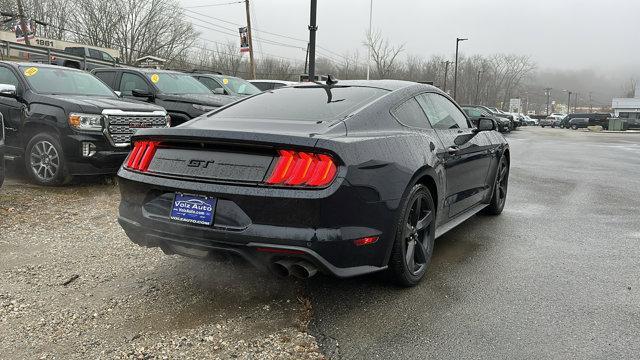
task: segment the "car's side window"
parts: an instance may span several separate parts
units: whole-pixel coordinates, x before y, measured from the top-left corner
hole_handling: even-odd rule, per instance
[[[136,74],[126,72],[122,74],[119,88],[123,96],[124,95],[132,95],[132,90],[141,90],[149,92],[151,91],[148,86],[144,78]]]
[[[4,67],[0,67],[0,84],[5,84],[17,86],[16,87],[17,89],[20,85],[19,81],[13,72],[8,68]]]
[[[107,84],[112,90],[115,86],[115,72],[111,71],[100,71],[93,74]]]
[[[214,89],[222,87],[218,84],[218,82],[210,78],[206,77],[198,77],[198,80],[203,83],[206,87],[213,91]]]
[[[90,58],[102,60],[102,55],[100,51],[90,48],[88,49],[89,53],[89,56]]]
[[[418,128],[429,129],[428,121],[427,117],[415,98],[410,98],[402,103],[398,106],[392,111],[393,115],[404,125]]]
[[[464,129],[469,128],[466,116],[448,99],[438,94],[432,93],[418,95],[419,102],[426,114],[431,124],[434,129],[455,129],[460,128]]]
[[[102,60],[111,62],[115,62],[115,60],[112,56],[105,52],[101,52],[102,58]]]

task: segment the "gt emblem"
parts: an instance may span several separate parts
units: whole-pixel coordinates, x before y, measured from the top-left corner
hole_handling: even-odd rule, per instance
[[[208,160],[199,160],[193,159],[188,161],[187,166],[191,167],[195,167],[208,168],[208,166],[214,164],[214,161]]]

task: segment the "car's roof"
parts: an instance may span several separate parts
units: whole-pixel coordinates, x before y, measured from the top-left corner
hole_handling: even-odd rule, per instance
[[[21,62],[7,61],[0,61],[0,63],[4,63],[15,67],[22,66],[32,67],[45,68],[66,69],[73,71],[82,71],[80,70],[72,68],[56,65],[44,63]]]

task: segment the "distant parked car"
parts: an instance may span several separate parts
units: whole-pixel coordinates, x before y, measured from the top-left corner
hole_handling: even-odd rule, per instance
[[[275,89],[282,87],[298,84],[295,82],[279,80],[249,80],[250,84],[251,83],[262,91],[265,91]]]
[[[524,117],[524,121],[526,122],[528,126],[537,126],[538,124],[538,120],[530,117],[531,116],[525,115]]]
[[[543,128],[547,126],[554,128],[558,126],[561,120],[556,117],[550,116],[546,117],[546,118],[539,121],[539,125]]]
[[[589,125],[589,119],[587,118],[572,118],[569,122],[568,126],[572,129],[575,130],[579,128],[587,128]]]
[[[477,126],[478,122],[480,118],[488,118],[493,120],[496,124],[496,129],[503,133],[511,131],[511,123],[509,119],[497,116],[487,110],[483,107],[470,105],[465,105],[461,107],[467,114],[474,125]]]
[[[100,68],[92,71],[92,73],[125,98],[153,103],[166,109],[170,116],[172,126],[178,125],[196,117],[238,100],[230,96],[216,95],[203,84],[187,73],[176,71],[138,68]]]
[[[608,128],[608,120],[611,115],[607,113],[576,113],[574,114],[570,114],[563,118],[560,123],[560,127],[570,128],[570,121],[574,118],[589,118],[589,126],[594,126],[598,125],[603,127],[606,131]]]
[[[246,80],[236,77],[217,74],[205,73],[192,74],[192,76],[202,83],[215,94],[220,95],[226,95],[234,97],[237,99],[247,96],[255,95],[263,91],[261,90]]]
[[[88,70],[92,70],[100,67],[104,67],[104,65],[95,64],[90,62],[81,61],[69,59],[58,58],[52,55],[50,61],[48,60],[46,55],[30,55],[30,61],[36,63],[45,63],[78,69]],[[85,57],[90,60],[93,59],[109,62],[115,65],[120,61],[104,51],[88,47],[65,47],[64,52],[81,57]]]

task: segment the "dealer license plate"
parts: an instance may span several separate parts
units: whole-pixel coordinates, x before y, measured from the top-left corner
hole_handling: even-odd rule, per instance
[[[190,223],[194,224],[210,226],[213,222],[213,221],[217,199],[209,197],[176,193],[174,199],[172,206],[170,218],[175,221]]]

